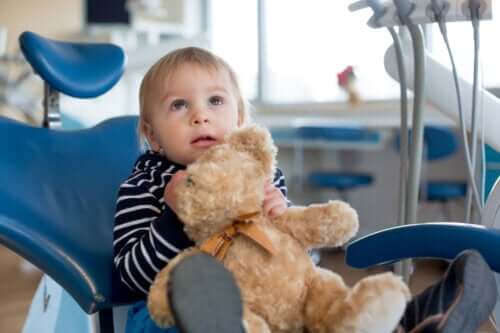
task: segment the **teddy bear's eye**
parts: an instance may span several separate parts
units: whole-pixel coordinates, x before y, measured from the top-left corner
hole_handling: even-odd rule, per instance
[[[187,185],[190,186],[194,186],[195,184],[195,183],[192,177],[191,176],[187,176],[186,181]]]

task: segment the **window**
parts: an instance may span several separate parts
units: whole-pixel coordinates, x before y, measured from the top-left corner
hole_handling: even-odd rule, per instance
[[[371,29],[365,24],[371,14],[368,10],[354,13],[349,12],[347,8],[349,1],[318,0],[261,0],[261,5],[265,6],[262,19],[265,27],[263,57],[263,82],[261,102],[280,103],[346,101],[347,95],[337,86],[337,74],[349,66],[354,66],[357,89],[364,100],[376,100],[400,97],[397,83],[386,74],[383,63],[383,56],[391,42],[390,34],[384,29]],[[250,98],[259,97],[257,93],[258,71],[258,0],[233,1],[229,0],[212,0],[210,6],[213,49],[231,64],[239,74],[246,96]]]
[[[210,2],[210,16],[208,20],[210,22],[211,42],[213,51],[227,61],[238,74],[246,98],[255,99],[257,92],[258,57],[257,24],[257,1],[253,0],[236,1],[232,0],[214,0]]]

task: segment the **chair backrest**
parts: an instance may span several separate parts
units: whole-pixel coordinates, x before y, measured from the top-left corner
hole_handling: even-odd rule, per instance
[[[434,126],[426,126],[424,130],[424,141],[426,145],[426,154],[427,160],[432,161],[437,160],[448,157],[455,153],[458,149],[458,144],[456,136],[452,129],[448,127]]]
[[[376,131],[366,128],[360,125],[348,124],[350,125],[343,125],[339,124],[337,125],[332,125],[310,126],[304,125],[297,128],[297,134],[299,138],[304,139],[316,140],[339,141],[375,142],[380,141],[380,133]]]
[[[0,117],[0,242],[37,266],[67,290],[88,314],[130,301],[123,298],[114,279],[112,259],[112,244],[115,202],[120,183],[128,176],[139,153],[139,144],[136,133],[137,117],[129,116],[108,120],[90,129],[74,131],[59,131],[34,127]]]
[[[428,125],[424,127],[425,158],[429,161],[439,160],[450,156],[458,150],[458,143],[456,135],[451,128],[442,126]],[[400,134],[396,138],[396,149],[400,151]],[[409,138],[411,141],[411,131],[410,129]]]

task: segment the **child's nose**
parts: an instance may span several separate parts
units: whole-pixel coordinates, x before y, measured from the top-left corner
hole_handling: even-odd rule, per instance
[[[191,124],[193,125],[197,125],[206,124],[210,122],[208,112],[206,112],[203,108],[199,108],[195,110],[194,109],[193,115],[191,119]]]

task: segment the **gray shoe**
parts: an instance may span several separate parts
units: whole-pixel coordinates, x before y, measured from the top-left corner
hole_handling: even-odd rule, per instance
[[[242,314],[242,304],[240,291],[231,273],[220,263],[211,256],[203,254],[198,254],[187,257],[173,269],[170,281],[170,294],[168,295],[177,326],[181,333],[243,333]]]
[[[475,333],[483,322],[488,318],[494,308],[497,298],[497,288],[494,274],[479,252],[472,250],[466,250],[459,254],[452,262],[445,273],[442,279],[415,297],[408,305],[401,323],[406,332],[417,333]]]

